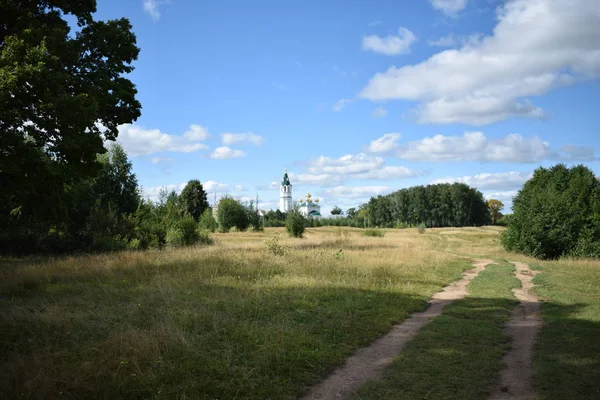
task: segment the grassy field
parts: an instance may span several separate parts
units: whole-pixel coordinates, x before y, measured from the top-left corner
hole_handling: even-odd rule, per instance
[[[0,260],[0,399],[38,398],[293,399],[341,363],[345,357],[390,329],[392,324],[425,307],[428,298],[470,266],[469,260],[455,255],[487,257],[527,262],[543,271],[536,278],[538,295],[547,301],[542,309],[545,322],[535,354],[536,382],[542,398],[594,398],[600,396],[600,262],[567,260],[540,262],[503,251],[499,244],[499,228],[429,229],[422,235],[415,229],[385,230],[385,236],[363,236],[361,230],[346,228],[309,228],[305,239],[289,239],[282,229],[272,228],[263,233],[214,234],[214,246],[171,250],[57,258],[53,260]],[[395,365],[410,365],[422,372],[406,392],[420,398],[444,398],[438,393],[457,391],[463,399],[481,392],[498,368],[497,359],[506,348],[506,337],[499,331],[514,300],[507,295],[514,282],[509,265],[500,261],[470,285],[471,296],[451,306],[414,341]],[[399,381],[407,378],[392,368],[389,374]],[[468,373],[472,376],[470,385],[463,386]],[[432,379],[445,383],[431,386]],[[270,241],[269,251],[265,249],[265,239]],[[445,364],[450,370],[436,370]]]
[[[503,333],[504,324],[509,320],[511,311],[517,302],[510,290],[520,286],[520,282],[514,275],[514,265],[506,263],[499,265],[489,265],[469,286],[469,295],[464,299],[445,307],[443,314],[429,324],[411,341],[389,369],[384,380],[366,384],[358,395],[360,399],[476,399],[484,399],[500,368],[503,355],[510,348],[510,338]]]
[[[319,380],[356,349],[369,343],[410,313],[425,309],[426,299],[450,281],[457,279],[470,262],[431,249],[432,242],[412,230],[388,231],[384,237],[363,237],[359,230],[324,228],[309,230],[304,240],[288,239],[280,229],[269,229],[264,233],[234,233],[215,236],[214,246],[152,252],[127,252],[109,255],[83,256],[40,261],[4,260],[0,274],[0,396],[7,398],[139,398],[292,399]],[[285,254],[277,256],[265,251],[264,239],[278,237]]]

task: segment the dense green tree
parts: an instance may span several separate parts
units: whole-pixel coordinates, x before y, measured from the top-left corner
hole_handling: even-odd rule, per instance
[[[370,199],[363,214],[369,226],[391,227],[416,226],[423,223],[426,227],[463,226],[480,226],[489,222],[489,210],[482,194],[478,191],[462,183],[442,184],[423,186],[418,186],[399,190],[388,195],[374,197]]]
[[[334,215],[342,215],[343,213],[342,209],[336,205],[336,207],[335,205],[331,211],[331,214]]]
[[[294,210],[287,213],[286,222],[286,229],[289,235],[295,237],[299,238],[303,236],[304,231],[307,224],[307,220],[301,213],[296,210]]]
[[[513,213],[509,221],[507,230],[501,239],[506,250],[518,251],[537,258],[550,259],[566,256],[587,256],[600,257],[600,181],[589,168],[582,165],[569,168],[561,163],[550,168],[538,168],[531,179],[526,182],[513,201]]]
[[[203,212],[203,213],[200,218],[199,225],[200,228],[206,230],[206,231],[215,232],[218,227],[217,221],[214,218],[212,209],[208,208]]]
[[[198,180],[190,180],[180,194],[181,204],[185,212],[192,216],[198,223],[200,217],[209,206],[207,199],[207,195],[203,188],[202,183]]]
[[[347,209],[346,214],[349,219],[353,219],[355,216],[357,212],[356,208],[352,207]]]
[[[123,76],[133,70],[131,63],[137,58],[139,50],[129,20],[94,21],[93,14],[96,10],[96,0],[0,0],[0,187],[11,189],[0,191],[0,230],[10,230],[30,237],[60,228],[68,215],[72,201],[69,197],[77,192],[80,180],[95,176],[103,167],[97,161],[97,154],[105,153],[104,140],[113,140],[118,136],[118,125],[133,122],[140,114],[141,104],[135,99],[136,87]],[[79,26],[73,34],[66,19],[67,14],[73,16]]]
[[[249,222],[247,212],[244,206],[237,200],[230,197],[224,197],[219,202],[217,208],[217,222],[219,226],[219,230],[222,232],[229,232],[230,229],[234,227],[241,231],[247,230],[249,226]]]

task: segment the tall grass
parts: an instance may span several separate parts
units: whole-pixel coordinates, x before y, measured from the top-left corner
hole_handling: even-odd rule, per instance
[[[0,393],[7,398],[91,397],[96,398],[295,398],[358,348],[369,343],[412,312],[424,309],[428,298],[469,266],[467,262],[433,250],[431,241],[405,231],[390,233],[376,242],[361,236],[359,229],[308,228],[302,241],[287,237],[284,229],[268,229],[263,233],[245,232],[213,235],[215,245],[155,251],[131,252],[30,261],[26,260],[2,260],[0,265]],[[279,255],[265,250],[265,239],[275,237],[286,251]]]

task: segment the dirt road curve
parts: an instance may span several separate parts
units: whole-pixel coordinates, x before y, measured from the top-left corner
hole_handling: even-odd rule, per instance
[[[344,365],[336,370],[322,382],[310,390],[303,400],[338,400],[349,399],[365,381],[381,379],[385,369],[412,338],[435,317],[440,315],[444,307],[454,301],[464,298],[467,293],[467,286],[487,265],[494,262],[490,260],[475,260],[473,269],[466,271],[461,279],[449,285],[433,296],[426,311],[414,314],[402,323],[393,326],[392,330],[387,334],[373,342],[370,346],[359,350],[353,355],[347,359]]]
[[[488,400],[524,400],[537,399],[532,380],[532,363],[533,349],[537,335],[542,325],[542,320],[540,314],[541,305],[538,299],[532,291],[535,272],[531,270],[527,264],[515,262],[516,270],[516,275],[522,283],[522,287],[518,289],[513,289],[515,296],[520,300],[520,304],[514,310],[510,321],[506,329],[513,339],[512,348],[505,356],[503,360],[506,366],[501,372],[496,386]]]

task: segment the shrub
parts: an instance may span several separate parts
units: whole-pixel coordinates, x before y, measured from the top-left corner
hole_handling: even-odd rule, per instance
[[[281,256],[286,254],[287,252],[286,248],[281,245],[280,244],[278,239],[273,237],[273,238],[266,239],[264,243],[264,248],[265,252],[276,255]]]
[[[551,168],[538,168],[531,179],[526,182],[513,201],[513,212],[507,229],[502,236],[502,243],[506,250],[518,251],[537,258],[552,259],[564,256],[599,256],[600,242],[600,182],[591,170],[582,165],[568,168],[561,163]]]
[[[385,235],[385,231],[381,229],[365,229],[362,233],[363,236],[374,237],[384,237]]]
[[[244,206],[238,201],[229,197],[223,197],[219,203],[217,213],[217,221],[220,231],[224,233],[229,232],[231,228],[235,227],[240,231],[244,231],[248,229],[249,225],[248,215]]]
[[[210,244],[211,242],[207,232],[201,232],[198,228],[194,219],[190,216],[185,216],[172,227],[167,230],[166,241],[169,246],[177,247],[191,245],[199,243]]]
[[[417,227],[419,233],[421,234],[425,233],[426,229],[426,225],[424,223],[420,223]]]
[[[215,232],[218,226],[216,221],[213,216],[212,210],[208,207],[203,213],[200,218],[199,225],[200,228],[206,231],[213,232]]]
[[[289,235],[298,238],[302,237],[306,226],[307,220],[298,211],[293,211],[288,213],[286,220],[286,229]]]

